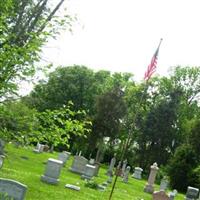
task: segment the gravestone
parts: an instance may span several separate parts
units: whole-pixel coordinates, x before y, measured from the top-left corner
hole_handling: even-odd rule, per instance
[[[66,188],[72,189],[73,190],[80,191],[80,187],[75,185],[70,184],[66,184],[65,187]]]
[[[38,153],[42,153],[44,149],[44,145],[43,145],[39,143],[37,143],[37,145],[35,149],[34,148],[33,152]]]
[[[134,172],[132,176],[133,178],[138,179],[142,179],[142,176],[141,176],[143,169],[139,167],[135,167]]]
[[[16,200],[23,200],[25,197],[26,192],[27,188],[27,186],[22,184],[19,182],[13,180],[0,178],[0,193],[4,193],[8,195],[8,197],[13,199]]]
[[[155,163],[151,166],[150,170],[151,169],[147,184],[146,185],[144,189],[145,192],[149,193],[153,193],[154,189],[154,184],[157,172],[159,168],[157,167],[157,163]]]
[[[0,155],[3,155],[4,153],[5,143],[1,138],[0,140]]]
[[[74,156],[74,159],[72,165],[70,169],[70,171],[81,174],[84,174],[87,163],[88,165],[88,160],[82,156]]]
[[[99,171],[100,167],[100,163],[99,162],[95,162],[94,164],[95,168],[95,172],[94,176],[98,176]]]
[[[89,180],[94,176],[95,172],[95,166],[87,164],[86,165],[85,170],[83,174],[81,176],[82,179],[88,179]]]
[[[122,171],[122,175],[123,177],[126,169],[127,162],[127,159],[123,161]]]
[[[112,176],[113,174],[113,172],[114,166],[116,162],[116,158],[114,156],[111,160],[109,167],[109,169],[108,169],[106,174],[109,176]]]
[[[186,195],[185,199],[188,200],[197,200],[199,196],[199,189],[197,188],[192,187],[188,186]]]
[[[4,157],[5,156],[0,155],[0,169],[3,167]]]
[[[49,158],[47,162],[45,171],[44,175],[41,176],[41,180],[50,184],[57,184],[59,182],[59,178],[62,166],[63,166],[63,162],[62,161],[50,158]]]
[[[96,160],[91,158],[89,161],[90,166],[91,165],[94,165],[95,161]]]
[[[169,198],[170,200],[174,200],[174,199],[177,194],[177,190],[175,189],[171,192],[169,192]]]
[[[165,177],[161,180],[160,187],[160,192],[161,190],[165,191],[167,188],[169,183],[167,179]]]
[[[120,176],[122,175],[121,162],[120,160],[115,171],[115,175]]]
[[[58,160],[60,160],[64,163],[62,164],[65,165],[67,161],[68,160],[71,153],[64,151],[58,154]]]
[[[163,191],[158,191],[160,192],[154,192],[153,195],[153,200],[170,200],[167,194]]]
[[[111,175],[109,176],[108,177],[107,183],[111,184],[112,182],[112,176]]]
[[[128,183],[128,178],[130,170],[131,169],[130,166],[127,166],[126,170],[125,170],[123,178],[123,182]]]

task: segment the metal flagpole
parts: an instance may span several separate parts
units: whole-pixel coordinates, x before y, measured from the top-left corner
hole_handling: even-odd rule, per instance
[[[122,152],[120,158],[120,163],[119,167],[118,165],[119,169],[117,168],[113,185],[111,191],[109,198],[109,200],[111,200],[114,190],[119,174],[119,172],[121,167],[122,161],[123,163],[124,156],[127,150],[128,144],[130,140],[131,136],[131,130],[128,135],[128,137],[126,141],[124,146],[123,147]],[[145,84],[145,89],[140,99],[138,108],[139,108],[141,104],[144,97],[144,95],[146,92],[148,88],[147,82],[149,81],[146,81]],[[138,114],[139,109],[137,109],[136,112],[135,116],[133,122],[134,120],[134,125],[135,123],[135,121]]]
[[[138,106],[133,120],[133,124],[135,125],[135,121],[137,117],[139,110],[139,108],[141,104],[144,97],[144,94],[146,94],[148,87],[148,81],[151,76],[154,72],[156,67],[157,62],[157,58],[160,46],[163,39],[161,38],[158,46],[149,66],[148,67],[147,72],[145,74],[145,83],[144,92],[143,92],[139,102],[139,106]],[[122,152],[120,158],[120,163],[116,171],[114,182],[110,193],[109,200],[111,200],[115,187],[119,174],[122,162],[123,162],[124,156],[127,150],[128,144],[130,140],[131,136],[131,130],[128,135],[127,141],[126,141],[124,146],[123,147]]]

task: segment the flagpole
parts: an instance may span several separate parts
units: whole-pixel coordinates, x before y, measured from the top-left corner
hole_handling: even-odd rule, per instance
[[[124,156],[127,150],[129,141],[130,141],[131,135],[131,130],[128,135],[128,136],[127,140],[123,146],[122,152],[120,157],[120,161],[119,170],[117,167],[116,172],[116,174],[112,188],[109,196],[109,200],[111,200],[114,190],[118,177],[120,168],[124,158]],[[144,92],[143,92],[141,97],[139,101],[139,106],[137,107],[133,121],[133,125],[135,125],[135,121],[139,112],[139,108],[146,93],[148,89],[148,81],[150,77],[152,74],[152,72],[151,74],[149,70],[149,77],[147,76],[149,78],[145,79]],[[159,44],[155,53],[156,54],[158,54],[158,51],[162,42],[163,39],[161,37]],[[145,76],[146,78],[146,75]]]
[[[118,165],[119,169],[116,170],[116,173],[113,185],[111,191],[109,198],[109,200],[111,200],[114,190],[119,174],[118,174],[121,167],[122,161],[123,163],[124,156],[127,150],[128,144],[131,138],[131,130],[128,135],[128,137],[126,141],[124,147],[123,145],[124,149],[123,147],[122,152],[120,158],[120,163],[121,163],[119,167]],[[145,82],[145,86],[144,90],[145,89],[140,99],[138,109],[137,108],[136,113],[134,117],[134,121],[133,119],[134,123],[132,124],[135,124],[135,121],[138,114],[139,108],[141,104],[144,97],[144,95],[146,92],[148,88],[148,80],[146,80]]]

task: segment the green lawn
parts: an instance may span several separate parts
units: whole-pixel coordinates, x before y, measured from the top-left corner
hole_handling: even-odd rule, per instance
[[[31,148],[16,148],[9,144],[6,148],[6,156],[3,167],[0,171],[0,178],[7,178],[16,180],[28,186],[28,190],[26,196],[26,200],[69,200],[67,199],[74,200],[104,200],[108,199],[111,188],[110,184],[104,192],[88,188],[84,186],[84,180],[80,179],[80,175],[72,173],[68,170],[71,165],[72,161],[72,156],[70,159],[62,170],[60,178],[60,182],[57,186],[47,184],[40,181],[40,177],[43,173],[45,168],[44,162],[48,160],[48,158],[57,158],[57,153],[49,153],[35,154]],[[148,200],[152,199],[152,195],[142,192],[146,182],[145,180],[134,180],[130,175],[128,184],[122,182],[122,178],[118,178],[118,179],[112,200]],[[106,169],[101,168],[100,170],[99,177],[95,177],[94,180],[98,183],[102,183],[107,180],[107,176],[105,175]],[[76,185],[81,187],[81,191],[74,191],[63,187],[68,183]],[[176,198],[176,200],[180,200],[185,199],[183,195],[179,194]],[[28,159],[21,158],[24,156],[28,157]]]

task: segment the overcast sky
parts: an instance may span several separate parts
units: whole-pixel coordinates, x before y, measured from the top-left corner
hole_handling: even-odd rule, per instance
[[[158,58],[157,73],[162,76],[167,74],[167,72],[171,66],[182,65],[200,66],[200,0],[67,0],[66,4],[71,14],[77,15],[78,20],[73,27],[73,34],[66,32],[59,36],[57,40],[51,41],[46,45],[42,57],[49,62],[53,62],[54,66],[61,65],[67,66],[76,64],[80,65],[84,65],[95,70],[105,69],[114,72],[131,72],[135,75],[136,80],[142,80],[146,69],[154,53],[161,38],[163,39]]]

